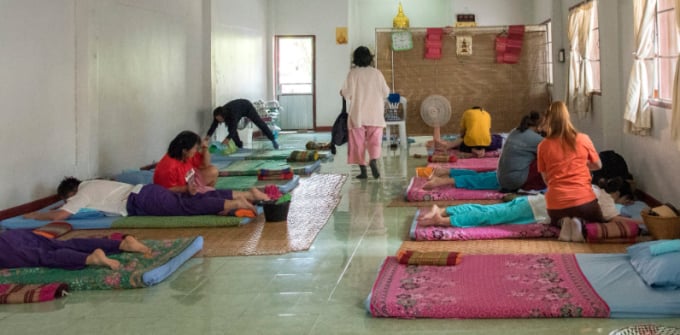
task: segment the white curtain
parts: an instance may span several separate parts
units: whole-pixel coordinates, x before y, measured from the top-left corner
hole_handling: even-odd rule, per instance
[[[676,69],[673,86],[672,103],[671,137],[672,141],[674,141],[678,149],[680,150],[680,58],[679,56],[676,65]],[[680,0],[675,0],[675,9],[676,27],[678,32],[680,33]]]
[[[590,111],[591,105],[592,79],[587,76],[586,69],[586,57],[588,54],[588,40],[590,35],[593,11],[596,6],[596,2],[592,1],[572,10],[569,15],[568,36],[570,43],[570,58],[566,98],[567,105],[570,111],[575,112],[580,118]]]
[[[651,128],[651,111],[649,103],[651,84],[647,69],[649,64],[654,56],[654,29],[657,0],[634,0],[634,36],[636,47],[633,64],[630,76],[624,115],[624,131],[637,135],[644,136],[649,136]]]

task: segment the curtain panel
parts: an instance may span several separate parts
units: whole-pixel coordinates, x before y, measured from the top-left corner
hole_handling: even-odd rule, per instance
[[[626,106],[624,114],[624,131],[633,134],[641,136],[649,136],[651,129],[651,108],[649,102],[650,93],[652,89],[652,83],[649,76],[648,68],[651,68],[654,55],[654,29],[657,0],[634,0],[634,35],[636,51],[635,50],[633,65],[631,71],[626,99]]]
[[[570,111],[574,112],[581,117],[585,116],[591,109],[592,101],[591,96],[593,92],[592,73],[587,72],[587,57],[590,53],[588,49],[589,47],[589,40],[592,27],[593,16],[596,12],[594,9],[597,5],[596,1],[590,1],[571,10],[568,19],[569,23],[568,30],[568,37],[570,44],[570,58],[566,98],[567,105]]]

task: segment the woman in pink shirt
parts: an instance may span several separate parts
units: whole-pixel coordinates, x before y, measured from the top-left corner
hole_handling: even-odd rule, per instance
[[[563,101],[555,101],[547,111],[543,127],[547,134],[544,140],[537,147],[537,167],[547,185],[546,200],[546,205],[552,224],[562,227],[559,240],[576,241],[583,241],[582,230],[583,226],[581,220],[600,222],[605,222],[602,212],[591,186],[591,170],[599,170],[602,165],[597,151],[588,135],[578,132],[571,123],[568,109]]]
[[[368,151],[370,165],[373,177],[377,179],[380,175],[377,166],[377,160],[381,155],[382,130],[386,125],[384,117],[384,104],[390,90],[381,72],[372,66],[373,56],[368,48],[360,45],[353,53],[353,66],[346,79],[340,92],[343,97],[350,102],[348,122],[348,164],[358,164],[360,168],[360,173],[356,178],[367,179],[365,156]]]

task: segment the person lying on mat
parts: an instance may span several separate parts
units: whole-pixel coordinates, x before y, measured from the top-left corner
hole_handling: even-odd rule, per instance
[[[211,137],[220,123],[225,123],[228,130],[228,136],[221,142],[226,145],[231,139],[238,148],[243,148],[243,143],[240,138],[237,130],[239,121],[245,116],[252,121],[273,144],[274,149],[279,149],[279,145],[276,140],[271,130],[261,118],[253,105],[249,100],[243,99],[237,99],[229,102],[223,106],[216,108],[213,112],[213,121],[207,133],[207,138]]]
[[[450,186],[458,188],[477,190],[498,190],[500,187],[498,180],[496,171],[478,172],[472,170],[443,168],[438,167],[434,169],[427,182],[421,187],[427,190],[441,187]]]
[[[482,108],[474,105],[473,107],[463,112],[460,125],[461,129],[461,134],[459,138],[451,142],[445,141],[434,143],[435,150],[445,150],[457,148],[462,152],[468,153],[472,153],[478,157],[484,157],[486,151],[496,150],[501,148],[503,141],[502,136],[495,134],[491,135],[491,117],[489,113]]]
[[[95,180],[81,181],[72,177],[67,177],[59,184],[57,192],[59,197],[66,202],[61,207],[47,211],[38,211],[25,214],[24,217],[29,219],[58,221],[67,219],[83,208],[97,210],[113,216],[181,216],[204,215],[227,215],[238,209],[256,210],[251,202],[262,200],[269,200],[269,196],[255,188],[245,191],[218,190],[192,195],[176,193],[156,184],[136,185],[106,180]]]
[[[170,190],[177,193],[187,193],[193,195],[199,192],[203,192],[213,190],[217,180],[219,172],[217,168],[211,164],[211,160],[208,141],[201,139],[199,135],[191,131],[181,131],[170,143],[167,152],[158,163],[154,169],[153,182]]]
[[[539,112],[533,111],[523,117],[518,127],[512,130],[506,139],[498,162],[497,175],[502,192],[515,192],[520,189],[525,190],[539,190],[547,188],[538,170],[536,161],[538,145],[543,139],[538,128],[542,122],[542,117]]]
[[[0,268],[46,267],[73,270],[83,269],[87,266],[105,266],[117,271],[120,267],[120,261],[107,257],[107,254],[114,254],[122,252],[131,252],[145,254],[151,254],[151,249],[130,235],[120,240],[101,238],[79,238],[67,240],[52,239],[39,235],[28,229],[8,230],[0,233]]]
[[[494,204],[463,204],[441,208],[436,205],[418,221],[420,226],[451,226],[463,228],[504,224],[551,223],[546,207],[545,195],[541,194],[518,197],[509,202]],[[619,213],[612,196],[593,184],[592,188],[603,211],[604,222],[614,219]],[[582,229],[569,231],[564,237],[561,230],[559,240],[570,241],[583,241]]]

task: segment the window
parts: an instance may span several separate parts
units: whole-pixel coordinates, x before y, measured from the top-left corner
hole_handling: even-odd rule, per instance
[[[552,24],[551,19],[543,23],[546,27],[546,60],[547,82],[548,85],[553,85],[554,82],[553,77],[553,63],[554,61],[553,56],[553,52],[552,47],[553,49],[552,32]]]
[[[656,104],[661,105],[670,104],[672,99],[672,93],[675,70],[679,50],[678,47],[678,41],[680,38],[676,29],[675,0],[658,0],[656,13],[655,36],[655,66],[652,95],[651,99]]]

